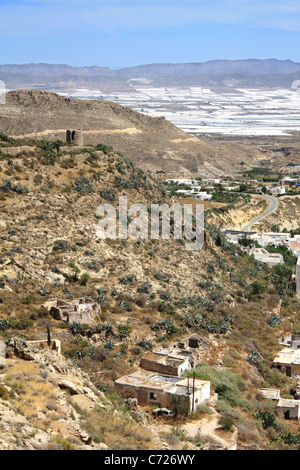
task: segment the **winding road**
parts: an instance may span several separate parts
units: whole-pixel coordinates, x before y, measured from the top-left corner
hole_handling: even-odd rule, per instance
[[[267,195],[263,195],[264,196],[255,196],[257,197],[262,197],[267,199],[270,203],[270,205],[268,209],[265,213],[258,216],[252,220],[242,227],[243,232],[244,231],[249,231],[251,227],[266,217],[270,214],[276,211],[278,207],[278,199],[275,197]]]

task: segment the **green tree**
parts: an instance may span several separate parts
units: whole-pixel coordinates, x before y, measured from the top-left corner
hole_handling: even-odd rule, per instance
[[[218,422],[218,423],[224,431],[230,431],[234,423],[232,419],[230,417],[226,416],[221,416]]]
[[[250,286],[252,294],[257,295],[261,294],[265,292],[265,288],[262,284],[257,281],[254,281]]]
[[[50,348],[51,346],[51,337],[50,328],[51,327],[47,326],[47,343]]]
[[[189,406],[185,398],[185,397],[177,395],[172,395],[171,398],[171,404],[173,411],[174,409],[175,417],[176,417],[179,415],[187,415],[189,412]]]
[[[275,423],[275,417],[272,412],[266,411],[262,411],[258,412],[253,416],[257,419],[261,420],[263,428],[266,429],[270,427],[276,428],[277,427]]]

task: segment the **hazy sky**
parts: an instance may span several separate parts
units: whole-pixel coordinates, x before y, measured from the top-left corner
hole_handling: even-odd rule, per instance
[[[33,62],[66,63],[73,65],[100,65],[115,68],[155,62],[200,62],[215,59],[271,58],[290,59],[300,62],[300,0],[123,0],[0,0],[0,63],[29,63]]]

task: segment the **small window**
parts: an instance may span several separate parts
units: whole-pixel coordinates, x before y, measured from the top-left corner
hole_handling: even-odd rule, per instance
[[[157,399],[157,395],[155,393],[151,392],[150,393],[150,399],[152,400],[156,400]]]

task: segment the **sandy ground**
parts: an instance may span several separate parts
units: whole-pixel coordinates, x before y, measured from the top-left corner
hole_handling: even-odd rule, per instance
[[[200,420],[187,423],[183,425],[183,429],[187,432],[190,437],[195,437],[199,434],[207,438],[211,438],[213,442],[219,443],[222,446],[228,450],[236,444],[236,431],[232,432],[231,431],[227,432],[220,430],[220,427],[218,423],[220,416],[218,413],[213,412],[212,414],[207,416]]]
[[[179,429],[186,432],[187,436],[199,439],[199,435],[203,437],[203,442],[211,442],[219,445],[229,450],[236,448],[237,434],[237,430],[233,426],[233,431],[226,432],[220,429],[218,422],[220,417],[218,413],[212,410],[211,414],[204,415],[198,419],[189,419],[179,425]],[[155,428],[158,434],[165,434],[172,433],[172,429],[176,428],[176,423],[172,422],[168,423],[168,421],[163,419],[156,421]]]

